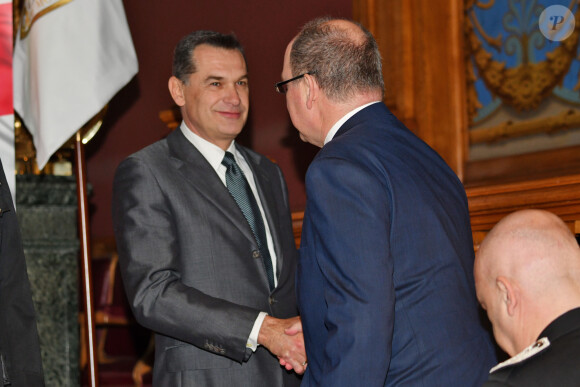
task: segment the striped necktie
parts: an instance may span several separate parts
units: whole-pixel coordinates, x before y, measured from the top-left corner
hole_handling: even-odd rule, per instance
[[[265,266],[270,290],[274,290],[274,278],[272,260],[268,248],[265,227],[258,204],[249,184],[243,172],[236,162],[232,153],[226,151],[222,164],[227,167],[226,176],[226,185],[230,193],[241,210],[245,218],[249,224],[257,244]]]

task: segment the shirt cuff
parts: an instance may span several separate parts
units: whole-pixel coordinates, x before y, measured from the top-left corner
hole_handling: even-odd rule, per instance
[[[257,318],[256,319],[249,337],[246,346],[248,348],[255,352],[259,344],[258,343],[258,337],[260,329],[265,317],[268,315],[266,312],[260,312]]]

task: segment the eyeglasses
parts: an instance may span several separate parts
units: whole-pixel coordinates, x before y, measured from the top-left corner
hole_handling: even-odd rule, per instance
[[[292,78],[285,81],[282,81],[275,84],[275,89],[278,93],[283,94],[287,93],[288,88],[287,84],[291,82],[301,78],[308,74],[308,75],[312,75],[316,72],[307,72]]]

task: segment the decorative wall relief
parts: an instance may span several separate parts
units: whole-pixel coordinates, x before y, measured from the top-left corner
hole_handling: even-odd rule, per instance
[[[580,7],[577,0],[568,0],[564,7],[562,1],[536,0],[466,0],[465,33],[466,37],[467,85],[469,129],[469,160],[479,160],[528,153],[541,150],[556,149],[580,144]]]

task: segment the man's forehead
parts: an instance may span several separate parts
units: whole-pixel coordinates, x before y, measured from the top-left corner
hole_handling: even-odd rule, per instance
[[[290,71],[290,56],[292,45],[294,41],[293,39],[288,45],[285,52],[284,56],[283,67],[283,72],[286,71]]]
[[[209,64],[213,62],[222,62],[226,65],[237,66],[241,63],[245,69],[247,67],[242,53],[236,49],[229,49],[211,46],[206,44],[203,44],[196,47],[192,53],[193,62],[198,66],[205,64]],[[236,57],[236,61],[232,59]]]

